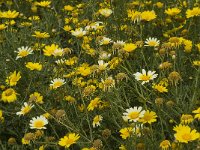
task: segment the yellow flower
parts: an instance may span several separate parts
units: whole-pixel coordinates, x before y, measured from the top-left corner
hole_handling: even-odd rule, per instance
[[[141,13],[141,16],[142,20],[149,21],[150,21],[156,18],[157,16],[154,11],[145,11]]]
[[[8,27],[4,24],[0,24],[0,31],[6,29]]]
[[[45,46],[45,48],[43,50],[45,56],[52,56],[53,55],[55,50],[59,49],[59,46],[55,44],[53,44]]]
[[[20,72],[17,73],[15,70],[12,74],[9,74],[11,75],[7,77],[6,82],[9,86],[15,86],[21,77]]]
[[[192,122],[193,122],[194,119],[192,115],[188,114],[183,114],[181,117],[181,124],[188,124]]]
[[[153,84],[152,88],[156,90],[161,93],[168,92],[168,89],[164,86],[162,85],[164,84],[159,84],[161,83],[157,84]]]
[[[180,13],[182,11],[180,9],[176,8],[170,8],[172,9],[168,8],[170,9],[165,10],[165,13],[171,16],[174,16]]]
[[[30,140],[25,140],[27,139],[22,138],[22,144],[25,145],[30,144]]]
[[[194,61],[193,60],[193,65],[196,66],[200,66],[200,61],[198,60]]]
[[[40,38],[49,38],[50,37],[49,33],[45,32],[35,31],[34,33],[36,34],[32,35],[33,37]]]
[[[65,100],[71,103],[75,102],[75,98],[71,96],[65,96]]]
[[[195,129],[192,130],[189,126],[181,125],[175,127],[174,128],[173,130],[177,132],[174,134],[174,135],[177,141],[183,143],[187,143],[191,141],[193,141],[199,139],[200,135]]]
[[[40,93],[36,92],[35,92],[29,96],[29,100],[30,102],[35,101],[36,103],[43,104],[44,102],[43,101],[43,97]]]
[[[3,112],[4,111],[0,110],[0,122],[4,122]]]
[[[3,102],[8,102],[8,103],[16,101],[17,97],[17,94],[14,89],[10,88],[8,89],[6,89],[6,90],[2,92],[1,100],[5,101]]]
[[[102,121],[103,117],[100,115],[96,115],[93,119],[93,124],[92,122],[93,128],[94,128],[98,126],[100,126],[100,121]]]
[[[82,66],[77,69],[77,74],[81,74],[83,76],[87,76],[91,74],[91,70],[90,67],[84,66]]]
[[[130,20],[133,21],[134,23],[140,21],[141,19],[141,12],[137,11],[130,10],[126,11],[128,12],[128,18],[132,19]]]
[[[162,141],[160,144],[160,148],[161,146],[162,150],[168,150],[169,148],[170,147],[171,147],[170,141],[166,140]]]
[[[162,8],[164,4],[161,2],[157,2],[156,5],[158,8]]]
[[[127,150],[125,146],[124,145],[120,145],[119,150]]]
[[[199,108],[193,111],[192,113],[196,113],[195,114],[194,118],[198,118],[196,119],[200,120],[200,106]]]
[[[9,11],[1,12],[0,10],[0,18],[14,19],[14,18],[18,17],[19,13],[20,12],[16,12],[14,9],[14,11],[8,10]]]
[[[58,143],[59,145],[65,147],[65,148],[69,148],[72,144],[75,144],[80,137],[79,134],[71,133],[69,133],[69,134],[60,139],[60,141]]]
[[[112,14],[112,10],[108,8],[103,8],[105,9],[101,9],[100,8],[99,13],[105,17],[108,17]]]
[[[26,67],[30,69],[31,70],[36,70],[41,71],[42,67],[43,66],[39,63],[28,62],[27,64],[26,62]]]
[[[122,133],[119,135],[124,139],[128,139],[126,138],[130,137],[133,132],[133,128],[131,127],[125,127],[127,128],[123,128],[118,132]]]
[[[125,44],[124,45],[123,50],[127,52],[131,52],[135,50],[137,47],[135,44],[131,43],[127,43]]]
[[[144,115],[140,120],[139,118],[139,122],[142,122],[143,124],[148,123],[150,124],[157,121],[156,117],[157,119],[157,117],[156,113],[152,111],[150,112],[148,109],[144,114]]]
[[[68,31],[72,30],[72,27],[68,25],[65,25],[63,29],[68,32]]]
[[[200,8],[199,7],[195,7],[192,9],[187,9],[186,13],[186,17],[189,18],[193,17],[198,16],[200,15]]]
[[[96,97],[96,98],[90,101],[90,103],[87,108],[89,110],[87,111],[91,111],[95,109],[93,108],[97,108],[102,101],[101,101],[99,97]]]
[[[50,7],[51,2],[49,1],[42,1],[40,2],[36,2],[36,5],[43,7]]]
[[[73,6],[69,5],[65,5],[64,8],[65,11],[71,11],[75,8]]]

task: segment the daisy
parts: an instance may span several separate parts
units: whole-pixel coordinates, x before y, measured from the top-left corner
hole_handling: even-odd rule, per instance
[[[102,45],[107,45],[113,41],[109,38],[105,37],[103,37],[99,44]]]
[[[123,117],[124,121],[127,121],[136,122],[141,118],[144,116],[145,112],[146,111],[141,109],[143,108],[140,106],[141,107],[136,107],[132,108],[132,107],[128,109],[127,108],[125,113],[123,113],[124,116]]]
[[[152,80],[158,76],[158,74],[155,74],[155,71],[150,71],[146,72],[146,70],[142,69],[142,73],[138,72],[134,74],[132,75],[134,75],[136,80],[141,81],[142,81],[142,84],[144,84],[150,81],[151,80]]]
[[[63,147],[68,148],[73,144],[75,144],[80,137],[79,134],[73,133],[69,133],[69,134],[65,136],[59,140],[58,144]]]
[[[98,67],[99,70],[101,71],[105,70],[108,65],[108,63],[106,63],[102,60],[99,60],[98,63],[99,66]]]
[[[29,111],[30,113],[30,110],[35,106],[30,104],[29,105],[26,101],[24,104],[24,106],[22,106],[21,111],[17,112],[16,115],[20,115],[19,116],[27,114]]]
[[[84,36],[87,32],[82,29],[83,28],[80,28],[76,29],[72,31],[71,32],[72,35],[79,38]]]
[[[16,60],[20,58],[22,58],[28,56],[30,54],[34,54],[32,53],[33,51],[30,47],[26,46],[26,47],[23,46],[17,49],[19,50],[14,52],[18,53],[17,54]]]
[[[66,83],[64,79],[56,78],[57,79],[53,79],[51,82],[50,86],[52,89],[56,89],[61,86],[65,84]]]
[[[102,121],[103,117],[100,115],[96,115],[93,119],[93,124],[92,122],[93,128],[94,128],[98,126],[100,126],[100,122]]]
[[[42,115],[40,116],[35,117],[30,120],[30,124],[29,124],[31,129],[45,129],[47,128],[44,126],[48,124],[48,120],[43,116]]]
[[[160,42],[157,38],[153,38],[149,37],[150,38],[146,39],[145,44],[147,44],[143,46],[146,46],[155,47],[159,46]]]

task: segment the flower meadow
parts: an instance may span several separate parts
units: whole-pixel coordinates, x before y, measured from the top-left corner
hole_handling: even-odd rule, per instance
[[[0,150],[7,150],[130,150],[200,150],[200,12],[200,0],[194,0],[71,0],[0,0],[0,115]]]

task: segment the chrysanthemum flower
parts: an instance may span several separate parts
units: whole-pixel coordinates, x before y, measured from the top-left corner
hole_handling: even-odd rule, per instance
[[[159,46],[160,42],[157,38],[153,38],[149,37],[149,38],[145,40],[145,45],[143,46],[155,47]]]
[[[145,11],[141,13],[141,16],[142,20],[149,21],[154,20],[157,16],[154,11]]]
[[[168,150],[169,148],[170,147],[171,147],[170,141],[166,140],[162,141],[160,144],[160,148],[161,146],[162,150]]]
[[[186,143],[199,139],[200,135],[195,129],[192,130],[189,126],[181,125],[174,127],[174,131],[176,131],[175,135],[174,133],[175,138],[178,142],[185,143]]]
[[[147,110],[144,114],[144,115],[140,120],[139,118],[139,122],[142,122],[143,124],[148,123],[150,124],[157,121],[156,117],[157,119],[157,117],[156,113],[152,111]]]
[[[48,124],[48,120],[43,116],[42,115],[40,116],[35,117],[30,120],[30,124],[29,124],[31,129],[45,129],[47,128],[44,126]]]
[[[32,102],[33,102],[33,101],[37,103],[41,104],[45,103],[43,101],[43,97],[40,93],[36,92],[35,92],[29,96],[29,101]]]
[[[98,107],[102,101],[101,100],[99,97],[94,98],[96,99],[91,100],[87,108],[89,112],[90,111],[91,111]]]
[[[131,136],[133,132],[133,128],[131,127],[128,127],[120,129],[119,133],[120,132],[121,133],[120,136],[124,139],[126,139]]]
[[[158,74],[155,74],[155,71],[150,71],[146,72],[143,68],[142,70],[142,73],[136,72],[138,73],[132,74],[134,75],[136,80],[141,81],[142,81],[142,84],[148,83],[151,79],[152,80],[158,76]]]
[[[137,47],[135,44],[131,43],[125,43],[123,49],[123,50],[127,52],[130,52],[134,51]]]
[[[1,99],[2,101],[10,103],[11,102],[12,102],[16,101],[17,97],[17,94],[14,89],[10,88],[6,89],[6,90],[2,92]]]
[[[50,87],[53,89],[58,89],[56,88],[60,87],[66,83],[64,79],[58,78],[54,79],[51,81]]]
[[[193,111],[192,113],[196,113],[195,114],[194,118],[198,118],[196,119],[200,120],[200,106],[199,108]]]
[[[132,107],[128,109],[126,109],[126,111],[127,112],[123,113],[123,117],[124,121],[127,121],[136,122],[144,116],[145,112],[146,111],[141,109],[143,108],[140,106],[141,107],[136,107],[136,105],[133,109]]]
[[[19,116],[27,114],[29,111],[30,113],[30,110],[35,106],[31,104],[29,104],[26,102],[25,101],[24,106],[22,106],[21,111],[17,112],[16,115],[20,115]]]
[[[40,1],[42,2],[37,2],[36,5],[42,7],[50,7],[51,2],[49,1]]]
[[[192,115],[188,114],[182,114],[181,119],[181,124],[188,124],[192,122],[193,122],[194,119]]]
[[[101,125],[100,124],[100,123],[103,119],[104,118],[100,115],[96,115],[93,119],[93,124],[92,122],[93,128],[94,128]]]
[[[28,62],[27,64],[26,62],[26,67],[30,69],[31,70],[36,70],[41,71],[42,69],[42,65],[39,63]]]
[[[98,63],[99,66],[98,67],[99,70],[101,71],[105,70],[108,65],[108,63],[106,63],[102,60],[99,60]]]
[[[189,18],[197,16],[200,16],[200,8],[199,7],[195,7],[192,9],[187,9],[186,13],[186,17]]]
[[[135,24],[135,22],[139,22],[141,19],[141,12],[138,11],[128,10],[128,18],[130,18]]]
[[[80,137],[79,134],[71,133],[69,133],[69,134],[60,139],[58,143],[59,145],[65,147],[65,148],[69,148],[72,144],[75,144]]]
[[[50,37],[49,33],[45,32],[36,31],[34,32],[35,34],[31,35],[34,37],[43,39],[41,38],[45,39],[43,38],[49,38]]]
[[[169,9],[165,10],[165,13],[169,15],[170,16],[174,16],[180,13],[182,11],[180,9],[176,8],[167,8]]]
[[[162,84],[153,84],[152,88],[156,90],[161,93],[168,92],[168,89],[166,88],[167,87]]]
[[[0,24],[0,31],[6,29],[8,27],[4,24]]]
[[[14,10],[14,11],[9,10],[7,11],[1,12],[0,10],[0,18],[13,19],[18,17],[19,13],[20,12],[18,12]]]
[[[107,45],[113,41],[109,38],[105,37],[104,37],[100,40],[99,44],[102,45]]]
[[[82,29],[84,28],[78,28],[76,29],[71,31],[71,34],[76,37],[79,38],[84,37],[82,36],[86,35],[87,32]]]
[[[14,72],[10,74],[11,75],[7,77],[6,82],[9,86],[15,86],[20,79],[21,77],[20,72],[17,73],[15,70]]]
[[[26,57],[27,56],[31,54],[32,54],[33,51],[32,48],[31,48],[27,46],[25,47],[23,46],[17,49],[19,50],[14,52],[18,53],[17,54],[16,60],[20,58]]]
[[[99,13],[105,17],[108,17],[112,14],[112,10],[108,8],[103,8],[105,9],[101,9],[100,8]]]

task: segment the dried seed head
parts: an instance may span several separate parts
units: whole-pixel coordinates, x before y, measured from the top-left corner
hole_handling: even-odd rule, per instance
[[[166,102],[166,105],[169,107],[173,107],[175,105],[174,101],[170,100]]]
[[[12,137],[8,139],[8,144],[11,145],[17,144],[16,139]]]
[[[159,69],[168,69],[172,67],[172,63],[170,63],[167,61],[165,62],[164,62],[159,65]]]
[[[111,130],[107,129],[106,129],[102,131],[102,137],[106,139],[111,135]]]
[[[136,145],[136,149],[139,150],[145,150],[145,144],[143,143],[139,143]]]
[[[171,84],[176,86],[181,79],[181,77],[179,73],[175,71],[171,72],[168,77],[168,78],[171,83]]]
[[[33,133],[27,133],[24,135],[24,139],[28,141],[36,139],[35,138],[35,134]]]
[[[66,115],[66,112],[64,110],[60,109],[59,111],[58,109],[55,115],[56,118],[59,119],[60,119]]]
[[[102,148],[103,144],[101,140],[99,139],[93,141],[93,146],[96,150],[100,150]]]
[[[160,105],[162,105],[164,101],[164,99],[162,98],[156,98],[155,100],[155,104]]]

